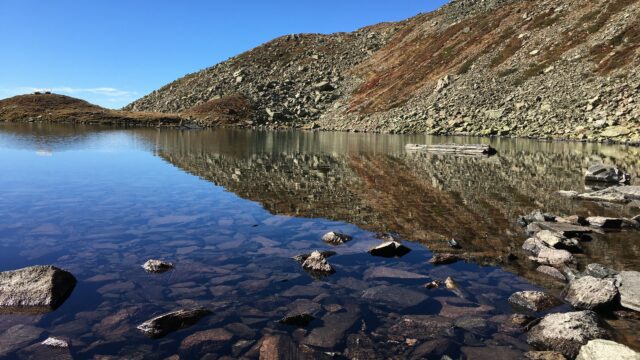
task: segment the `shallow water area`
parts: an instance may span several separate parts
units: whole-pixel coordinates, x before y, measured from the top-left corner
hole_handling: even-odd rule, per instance
[[[332,353],[339,358],[440,358],[443,353],[455,358],[521,358],[529,349],[524,332],[508,319],[515,312],[506,300],[515,291],[544,288],[557,295],[563,286],[540,275],[519,249],[526,238],[515,218],[538,208],[557,215],[632,216],[640,213],[639,204],[605,205],[562,198],[553,193],[558,190],[585,190],[582,174],[588,165],[599,160],[625,169],[639,185],[640,149],[632,147],[520,140],[431,137],[422,135],[391,135],[287,131],[275,132],[223,129],[192,131],[161,129],[123,129],[71,126],[0,124],[0,272],[40,264],[51,264],[72,272],[79,282],[62,307],[45,314],[0,314],[0,358],[28,358],[37,349],[34,345],[50,336],[68,339],[73,358],[164,359],[177,354],[182,358],[259,357],[262,341],[275,333],[302,356],[321,359]],[[640,270],[640,232],[624,231],[595,236],[578,256],[579,268],[596,261],[619,270]],[[208,307],[213,314],[188,327],[158,339],[147,338],[135,326],[161,313],[194,306]],[[490,143],[500,152],[494,157],[469,157],[408,153],[403,149],[406,143],[448,143]],[[318,249],[338,252],[328,259],[337,272],[317,279],[305,272],[291,257]],[[375,258],[366,251],[381,243],[376,232],[396,232],[413,251],[400,258]],[[451,251],[446,242],[453,237],[460,242],[470,261],[436,267],[427,263],[433,252]],[[637,320],[610,321],[619,332],[616,339],[640,350]],[[316,317],[305,329],[278,324],[283,316],[303,308]],[[174,262],[176,269],[162,274],[147,274],[140,266],[151,258]],[[353,240],[341,246],[329,246],[320,239],[329,230],[353,235]],[[453,277],[461,290],[423,288],[427,282]],[[515,262],[501,261],[509,252],[519,256]],[[568,311],[565,304],[550,311]]]

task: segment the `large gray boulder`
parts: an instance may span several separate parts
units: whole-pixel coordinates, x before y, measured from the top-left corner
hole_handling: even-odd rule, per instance
[[[586,345],[582,346],[576,360],[640,360],[640,354],[628,347],[610,340],[597,339],[589,341]]]
[[[634,271],[622,271],[616,277],[616,282],[620,295],[620,302],[623,307],[637,311],[640,311],[640,272]]]
[[[564,299],[577,309],[592,310],[605,307],[610,306],[618,294],[618,290],[613,279],[608,278],[602,279],[590,276],[585,276],[572,281],[569,285]]]
[[[352,240],[352,237],[348,235],[337,232],[332,231],[325,234],[322,238],[323,241],[332,245],[340,245]]]
[[[610,166],[606,166],[602,164],[595,164],[589,167],[585,175],[585,180],[587,181],[596,182],[613,183],[622,184],[630,182],[630,175],[615,167]]]
[[[314,274],[320,274],[327,275],[331,274],[335,272],[334,268],[329,264],[326,258],[334,254],[330,252],[321,252],[316,250],[309,254],[299,255],[293,258],[298,262],[299,262],[304,269]]]
[[[53,266],[33,266],[17,270],[0,272],[0,310],[21,310],[28,309],[32,311],[47,311],[52,310],[62,305],[71,293],[75,286],[76,280],[74,276],[68,272]]]
[[[568,358],[576,358],[581,346],[585,344],[590,340],[609,337],[609,333],[600,325],[600,321],[596,313],[591,310],[575,312],[550,314],[545,316],[541,321],[528,332],[527,341],[530,345],[542,350],[547,350],[560,352]]]

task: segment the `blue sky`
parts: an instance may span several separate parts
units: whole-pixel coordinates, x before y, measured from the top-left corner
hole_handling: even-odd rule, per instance
[[[0,0],[0,98],[31,92],[35,89],[50,89],[56,92],[78,97],[106,107],[118,108],[161,86],[186,74],[208,67],[279,36],[294,33],[327,33],[347,31],[384,21],[396,21],[437,8],[447,1],[441,0],[334,0],[314,1],[292,0],[175,1],[157,0]]]

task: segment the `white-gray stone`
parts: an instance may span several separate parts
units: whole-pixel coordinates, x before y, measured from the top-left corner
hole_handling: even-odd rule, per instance
[[[70,294],[75,286],[76,280],[74,276],[68,272],[53,266],[33,266],[17,270],[0,272],[0,308],[18,309],[23,308],[38,308],[44,310],[54,309],[61,305],[67,298]]]
[[[590,340],[609,337],[608,333],[600,324],[600,320],[595,312],[587,310],[585,311],[550,314],[545,316],[542,320],[529,331],[527,335],[527,342],[538,349],[556,351],[561,353],[569,358],[576,358],[581,346],[585,344]]]
[[[564,299],[577,309],[592,310],[598,308],[609,306],[617,296],[618,292],[613,279],[601,279],[590,276],[585,276],[572,281],[569,285]]]
[[[637,311],[640,311],[640,272],[636,271],[622,271],[616,277],[616,282],[620,295],[620,300],[623,307]]]
[[[624,345],[608,340],[600,339],[596,339],[588,342],[587,344],[582,346],[576,360],[640,360],[640,355],[639,353]]]

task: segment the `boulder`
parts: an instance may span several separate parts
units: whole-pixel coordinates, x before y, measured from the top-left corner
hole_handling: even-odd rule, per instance
[[[17,311],[29,310],[30,311],[49,311],[55,309],[64,303],[73,290],[76,284],[76,280],[74,276],[68,272],[53,266],[33,266],[17,270],[0,272],[0,310]]]
[[[435,254],[429,261],[430,264],[436,265],[451,264],[460,261],[461,259],[458,255],[454,254],[446,253],[438,253],[440,254]]]
[[[592,310],[605,307],[610,306],[618,294],[618,290],[615,285],[613,279],[601,279],[590,276],[585,276],[571,282],[566,290],[565,299],[568,302],[574,307],[578,309]]]
[[[177,311],[166,313],[146,321],[138,326],[137,328],[146,335],[152,338],[159,338],[164,336],[171,332],[194,325],[196,323],[202,318],[213,313],[209,310],[204,308],[196,308],[192,309],[181,309]]]
[[[314,274],[325,275],[331,274],[335,272],[334,268],[329,264],[324,253],[316,250],[309,254],[299,255],[293,258],[300,263],[304,269]]]
[[[551,231],[568,238],[579,237],[584,236],[582,235],[593,233],[593,229],[585,226],[575,225],[567,223],[553,222],[538,222],[530,224],[526,230],[536,230],[531,234],[534,234],[542,230],[547,230]]]
[[[620,296],[620,301],[622,306],[631,310],[640,311],[640,272],[636,271],[621,271],[616,277],[616,284],[618,288]]]
[[[173,267],[175,267],[173,263],[160,260],[152,259],[150,259],[143,264],[142,267],[144,270],[150,273],[162,273],[170,270],[175,268]]]
[[[340,245],[352,240],[352,237],[338,232],[333,232],[333,231],[325,234],[322,238],[323,241],[332,245]]]
[[[396,241],[392,240],[393,241],[388,241],[373,248],[369,250],[369,253],[374,256],[389,257],[401,257],[405,255],[412,250]]]
[[[600,264],[596,263],[591,263],[593,264],[588,264],[585,268],[584,275],[586,275],[601,279],[608,278],[613,278],[619,273],[611,268],[608,268]]]
[[[530,259],[541,264],[557,266],[562,265],[569,263],[573,263],[575,260],[572,254],[565,250],[556,249],[548,248],[544,248],[539,251],[538,256]]]
[[[590,226],[599,228],[610,229],[618,229],[622,228],[625,219],[619,218],[601,217],[589,217],[586,219]]]
[[[50,347],[57,348],[69,348],[69,343],[65,340],[53,337],[49,337],[40,344]]]
[[[567,280],[565,276],[562,272],[555,268],[550,266],[544,265],[540,265],[536,270],[536,271],[549,276],[558,280],[561,281],[565,282]]]
[[[597,314],[592,311],[588,311],[550,314],[545,316],[539,323],[531,328],[527,335],[527,342],[531,345],[539,349],[544,350],[556,351],[569,358],[576,358],[581,346],[585,344],[590,340],[602,338],[608,338],[609,334],[601,325]]]
[[[589,167],[585,175],[585,181],[592,182],[600,182],[616,184],[622,184],[630,182],[630,175],[615,167],[610,166],[606,166],[602,164],[595,164]]]
[[[543,230],[536,233],[534,236],[543,242],[548,246],[558,248],[557,244],[562,244],[567,238],[559,233],[548,230]]]
[[[539,291],[520,291],[511,295],[508,300],[510,304],[530,311],[537,312],[544,311],[557,306],[562,303],[554,297],[546,293]]]
[[[576,360],[640,360],[640,353],[639,353],[624,345],[609,340],[599,339],[591,340],[586,344],[581,347]]]

